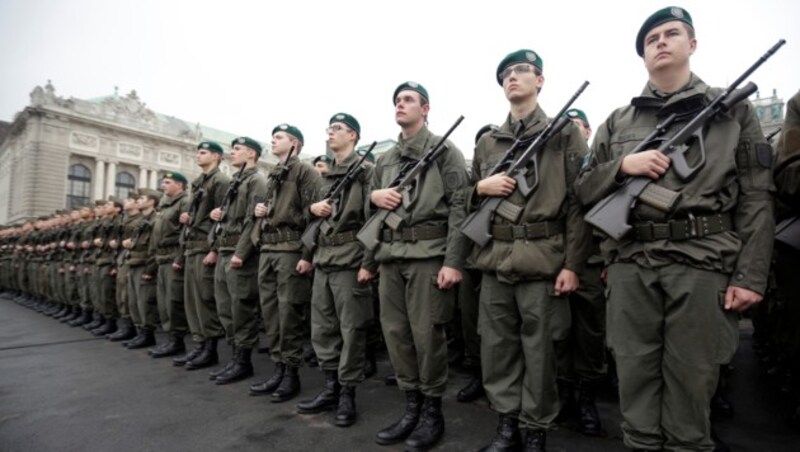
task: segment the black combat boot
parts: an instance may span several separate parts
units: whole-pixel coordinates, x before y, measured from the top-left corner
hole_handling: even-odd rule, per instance
[[[249,389],[250,396],[271,395],[278,388],[285,374],[285,366],[282,362],[275,363],[275,369],[273,375],[268,379],[264,381],[251,385]]]
[[[233,365],[228,371],[217,376],[216,379],[215,384],[222,385],[236,382],[253,376],[254,372],[251,360],[252,348],[237,348],[237,352],[238,352]]]
[[[81,326],[86,330],[89,331],[95,330],[93,329],[100,327],[105,321],[104,316],[96,311],[95,311],[93,319],[90,323]]]
[[[546,452],[546,432],[539,430],[529,430],[527,433],[525,442],[524,447],[524,452]]]
[[[99,337],[108,335],[117,331],[117,324],[116,319],[110,317],[105,320],[104,324],[97,328],[91,331],[93,335]]]
[[[595,396],[594,383],[583,380],[579,382],[579,388],[577,404],[578,410],[578,429],[583,435],[595,437],[604,435],[600,418],[595,403]]]
[[[86,309],[81,311],[81,315],[72,321],[67,324],[71,326],[75,327],[84,325],[89,323],[92,321],[93,313],[92,309]]]
[[[156,343],[154,332],[152,329],[144,329],[144,328],[140,330],[140,335],[132,340],[127,344],[127,348],[131,350],[144,348],[154,346]]]
[[[480,367],[477,368],[473,369],[471,378],[466,386],[457,393],[457,401],[464,403],[473,402],[486,394],[482,382],[482,376]]]
[[[420,420],[405,443],[408,449],[415,450],[426,450],[431,448],[439,442],[445,431],[445,423],[441,407],[442,397],[432,397],[426,396],[423,405]]]
[[[272,403],[281,403],[291,399],[298,395],[301,389],[300,379],[298,374],[299,368],[295,366],[286,365],[285,372],[282,380],[278,387],[272,395]]]
[[[112,342],[126,341],[131,339],[136,336],[136,331],[130,319],[122,319],[120,322],[120,326],[117,331],[107,337],[108,340]]]
[[[346,385],[341,387],[339,395],[339,400],[335,420],[335,425],[341,427],[348,427],[352,425],[356,422],[357,414],[355,403],[355,386]]]
[[[216,338],[206,339],[205,344],[199,355],[187,362],[185,366],[186,370],[194,370],[209,367],[218,363],[219,359],[218,357],[217,346],[218,339]]]
[[[323,390],[316,395],[313,399],[302,401],[297,404],[297,412],[301,414],[314,414],[335,409],[338,404],[341,387],[338,381],[338,372],[335,370],[324,371],[324,383]]]
[[[557,383],[559,397],[561,408],[555,420],[557,424],[573,423],[578,415],[578,409],[575,394],[575,386],[573,382],[559,379]]]
[[[195,358],[200,355],[205,348],[205,341],[201,341],[196,343],[194,348],[190,352],[178,357],[173,358],[172,362],[174,366],[179,367],[183,367],[189,361]]]
[[[397,443],[406,439],[416,427],[419,421],[424,397],[420,391],[415,390],[413,391],[406,391],[406,404],[405,413],[398,421],[378,432],[376,436],[376,443],[383,445],[387,445]]]
[[[45,315],[52,317],[54,317],[56,314],[61,313],[64,308],[64,306],[60,303],[53,303],[52,307],[44,312]]]
[[[491,443],[480,450],[482,452],[506,452],[519,451],[522,446],[522,440],[517,418],[510,415],[500,415],[499,422],[496,434],[493,438]]]
[[[232,353],[230,361],[223,367],[210,372],[209,373],[209,380],[215,381],[217,376],[221,375],[229,371],[235,364],[235,360],[238,355],[237,347],[234,345],[232,348]]]
[[[58,320],[62,323],[64,323],[68,324],[78,318],[82,316],[82,309],[78,306],[74,306],[71,312],[71,313],[64,317]]]
[[[60,309],[52,315],[53,318],[57,320],[62,318],[67,315],[71,312],[71,307],[67,305],[63,304],[61,306],[60,304]]]
[[[162,347],[147,352],[153,358],[159,358],[178,355],[186,351],[184,340],[182,335],[172,334],[168,342]]]

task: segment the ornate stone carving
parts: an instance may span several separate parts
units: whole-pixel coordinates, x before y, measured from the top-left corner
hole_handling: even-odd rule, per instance
[[[120,142],[117,146],[117,155],[120,157],[137,160],[142,160],[144,153],[143,147],[138,145],[128,143]]]
[[[178,153],[167,151],[160,151],[158,155],[158,161],[160,165],[178,168],[182,167],[181,166],[181,155]]]
[[[76,148],[97,151],[99,143],[99,138],[96,136],[73,131],[70,137],[70,145]]]

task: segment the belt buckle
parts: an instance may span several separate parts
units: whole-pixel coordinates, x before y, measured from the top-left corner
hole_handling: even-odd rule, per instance
[[[511,235],[513,240],[523,240],[527,238],[527,234],[528,230],[527,224],[520,225],[510,225],[511,231]]]
[[[698,238],[703,236],[701,230],[698,226],[698,220],[690,211],[688,214],[689,221],[688,219],[689,229],[689,235],[694,238]]]
[[[414,243],[418,241],[417,232],[416,228],[412,227],[410,227],[402,230],[402,234],[401,234],[403,241],[410,242]],[[407,235],[405,234],[408,233]]]

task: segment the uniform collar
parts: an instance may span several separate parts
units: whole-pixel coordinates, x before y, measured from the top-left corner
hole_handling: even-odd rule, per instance
[[[338,177],[346,174],[350,166],[353,162],[358,160],[359,156],[354,150],[351,154],[340,163],[335,163],[335,160],[325,177]]]
[[[665,117],[672,113],[683,114],[690,114],[695,112],[707,105],[706,95],[709,88],[702,80],[693,73],[691,73],[690,80],[684,87],[673,93],[667,93],[659,92],[649,81],[645,86],[642,93],[639,97],[634,97],[631,101],[631,105],[637,108],[650,109],[658,109],[657,116],[661,117]]]
[[[403,157],[409,157],[417,160],[421,158],[424,152],[427,150],[428,144],[432,135],[427,126],[423,126],[415,136],[406,139],[402,136],[402,132],[398,137],[398,142],[396,146],[400,151],[400,155]]]
[[[539,105],[529,114],[520,120],[515,121],[509,112],[506,119],[500,127],[491,132],[491,136],[496,139],[508,139],[512,140],[517,138],[517,130],[521,122],[520,137],[530,137],[542,131],[548,123],[548,119],[541,107]]]

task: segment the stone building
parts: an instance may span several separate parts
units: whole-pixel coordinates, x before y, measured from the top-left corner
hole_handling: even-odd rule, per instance
[[[58,97],[50,81],[44,87],[38,86],[30,93],[30,104],[17,114],[11,124],[3,128],[0,140],[0,224],[9,223],[113,195],[124,197],[129,191],[138,187],[158,188],[162,173],[179,170],[191,180],[200,174],[194,158],[197,143],[203,140],[217,141],[228,151],[230,143],[237,135],[154,112],[133,91],[123,96],[117,94],[88,100]],[[267,142],[262,144],[265,150],[259,165],[267,169],[272,159]],[[222,163],[223,172],[231,173],[226,161]]]

